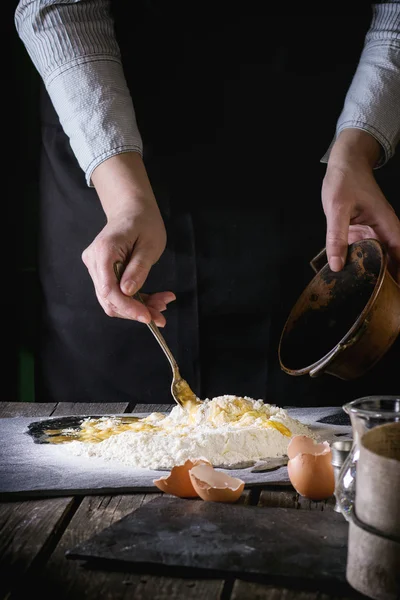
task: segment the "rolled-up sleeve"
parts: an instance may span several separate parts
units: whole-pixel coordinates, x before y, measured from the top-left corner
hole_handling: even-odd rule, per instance
[[[380,144],[382,149],[381,156],[374,168],[382,166],[391,158],[400,139],[400,0],[378,3],[372,5],[373,15],[371,25],[366,35],[364,47],[354,76],[345,98],[343,109],[338,119],[334,138],[328,150],[322,158],[321,162],[327,162],[334,142],[341,131],[347,128],[356,128],[364,130],[371,134]]]
[[[114,32],[114,27],[108,0],[20,0],[15,11],[15,22],[18,33],[43,81],[79,164],[85,174],[87,184],[91,187],[91,176],[95,168],[107,158],[123,152],[135,151],[142,154],[142,142],[136,119],[132,100],[124,75],[119,49]]]

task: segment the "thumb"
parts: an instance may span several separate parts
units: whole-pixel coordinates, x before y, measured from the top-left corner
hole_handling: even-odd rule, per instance
[[[141,245],[138,242],[135,246],[129,261],[124,271],[121,281],[121,290],[127,295],[131,296],[138,292],[144,284],[151,268],[157,259],[155,250],[148,245]]]
[[[350,214],[343,206],[331,205],[326,211],[327,228],[326,235],[326,252],[330,268],[334,271],[340,271],[343,267],[346,261],[348,249],[348,239],[350,220]]]

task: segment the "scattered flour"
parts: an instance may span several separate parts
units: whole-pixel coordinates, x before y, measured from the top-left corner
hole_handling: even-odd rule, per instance
[[[65,450],[77,456],[93,457],[111,461],[116,461],[133,467],[158,470],[169,469],[190,459],[203,457],[210,461],[213,466],[231,468],[272,457],[278,457],[286,454],[289,441],[295,435],[306,435],[313,438],[317,437],[309,427],[290,417],[286,410],[251,398],[226,395],[207,400],[187,413],[179,406],[174,407],[169,414],[153,413],[139,422],[131,429],[116,433],[99,442],[90,442],[72,441],[62,445]],[[106,417],[96,426],[112,432],[114,418]],[[90,418],[85,425],[90,427]]]

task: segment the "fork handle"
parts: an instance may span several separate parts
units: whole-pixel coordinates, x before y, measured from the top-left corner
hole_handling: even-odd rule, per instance
[[[163,350],[170,364],[174,374],[179,370],[178,365],[165,340],[159,329],[152,319],[147,325]],[[117,279],[120,283],[124,269],[123,262],[118,261],[113,264],[115,274]],[[145,305],[145,303],[139,292],[137,292],[131,297],[141,302],[141,303]]]

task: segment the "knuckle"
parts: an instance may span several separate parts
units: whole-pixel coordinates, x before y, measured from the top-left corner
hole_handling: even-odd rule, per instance
[[[135,272],[141,277],[145,275],[149,271],[151,267],[151,263],[143,259],[137,259],[132,262],[132,267]]]
[[[342,214],[348,211],[348,208],[342,197],[339,195],[335,194],[333,195],[328,197],[327,200],[327,204],[329,207],[332,213],[336,215]]]
[[[322,183],[322,195],[325,200],[330,203],[341,203],[345,192],[344,186],[340,183],[333,181],[331,177],[325,177]]]
[[[99,303],[106,315],[110,317],[114,317],[115,316],[115,312],[112,305],[101,297],[99,293],[95,292]]]
[[[111,254],[112,249],[112,245],[107,237],[101,235],[101,236],[97,237],[93,244],[93,252],[97,255],[102,255],[100,256]]]
[[[81,257],[82,261],[89,270],[90,265],[92,261],[92,246],[89,246],[82,252]]]
[[[347,239],[346,235],[342,232],[334,231],[328,231],[326,237],[326,242],[330,245],[342,245],[347,243]]]
[[[111,317],[115,317],[116,315],[115,307],[109,302],[108,301],[103,299],[102,304],[103,309],[107,316]]]
[[[111,286],[109,284],[105,284],[101,287],[100,291],[100,295],[103,300],[108,303],[108,301],[107,299],[110,294],[112,290]]]

